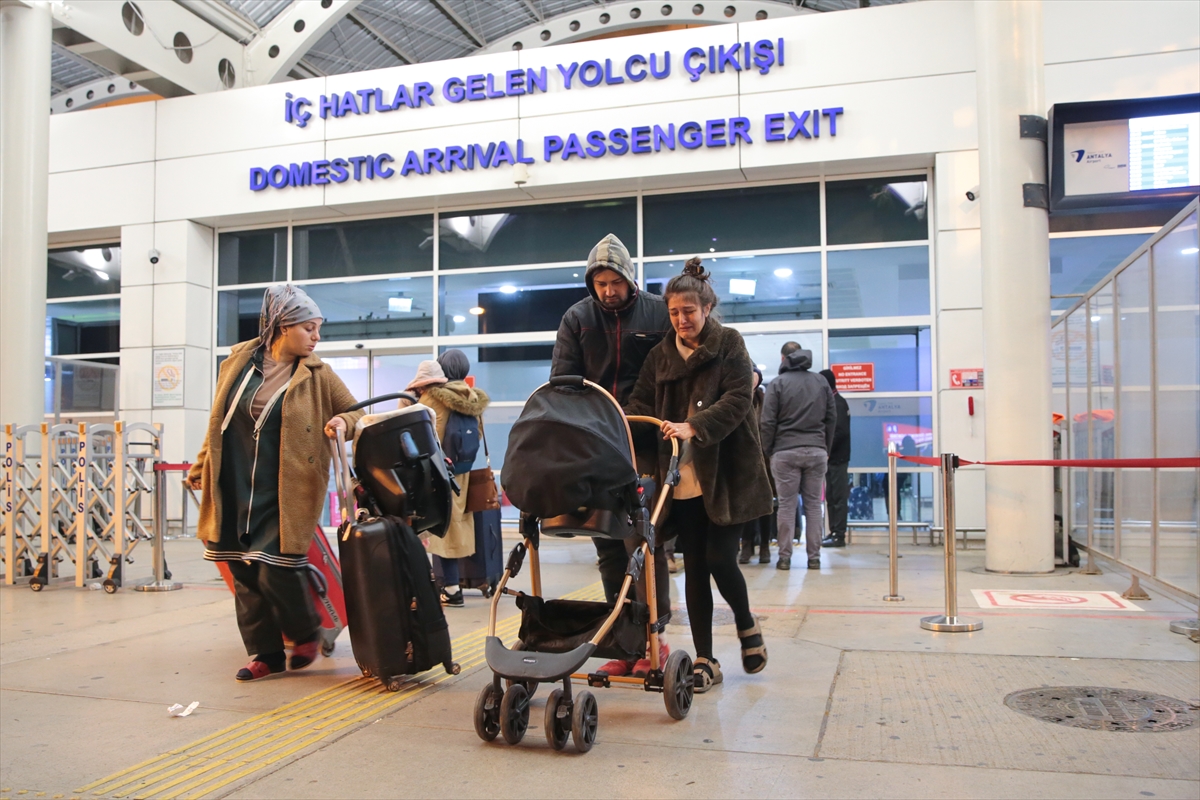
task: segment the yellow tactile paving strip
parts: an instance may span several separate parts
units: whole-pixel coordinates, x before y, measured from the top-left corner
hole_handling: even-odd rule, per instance
[[[454,676],[442,673],[440,667],[407,680],[399,692],[387,692],[376,679],[357,678],[245,720],[199,740],[113,774],[75,790],[80,794],[120,798],[196,798],[213,796],[232,785],[347,730],[363,724]],[[484,646],[487,630],[483,628],[452,641],[452,653],[463,674],[485,663]],[[497,623],[497,635],[504,640],[514,638],[519,627],[520,615],[513,615]],[[577,600],[603,600],[603,588],[599,582],[562,597]]]

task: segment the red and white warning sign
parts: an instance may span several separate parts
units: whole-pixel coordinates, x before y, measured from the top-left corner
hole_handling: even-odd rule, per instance
[[[984,371],[981,367],[977,369],[950,369],[950,388],[982,388],[984,384]]]
[[[980,608],[1009,608],[1132,611],[1142,611],[1143,609],[1123,598],[1118,593],[1103,591],[1076,591],[980,590],[976,589],[972,592]]]
[[[874,363],[832,364],[830,368],[834,375],[837,388],[839,392],[867,392],[874,391]]]

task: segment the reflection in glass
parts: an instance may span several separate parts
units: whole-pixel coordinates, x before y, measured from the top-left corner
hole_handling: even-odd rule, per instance
[[[294,228],[293,280],[300,280],[426,271],[433,270],[433,224],[431,215],[414,216],[352,222],[325,223]]]
[[[794,341],[812,353],[813,364],[812,371],[818,371],[824,368],[822,332],[799,332],[760,334],[748,333],[742,334],[752,361],[757,364],[763,375],[764,383],[768,383],[776,377],[781,363],[781,350],[784,344]]]
[[[575,303],[588,296],[584,281],[585,267],[479,273],[442,273],[440,277],[441,335],[491,334],[536,331],[556,331],[565,312]]]
[[[1078,297],[1057,297],[1061,295],[1082,295],[1089,291],[1104,278],[1148,238],[1148,234],[1126,234],[1111,236],[1094,236],[1050,239],[1051,309],[1064,311],[1078,301]]]
[[[404,391],[408,384],[415,376],[420,362],[431,358],[431,353],[427,350],[422,352],[373,356],[372,385],[372,396],[380,396],[391,393]],[[396,407],[396,401],[387,401],[386,403],[371,407],[373,412],[381,412]]]
[[[850,474],[851,485],[848,503],[848,520],[878,522],[885,527],[888,522],[888,474],[884,472],[855,472]],[[897,474],[897,496],[900,508],[899,522],[934,522],[934,486],[936,474],[928,472],[908,472],[902,471]]]
[[[282,282],[287,279],[287,228],[241,231],[220,234],[218,242],[218,284],[222,286],[253,283]]]
[[[432,336],[432,277],[396,278],[344,283],[309,284],[302,287],[318,305],[324,315],[321,338],[328,341],[384,339]],[[217,335],[218,345],[227,346],[256,337],[264,289],[250,289],[218,292]]]
[[[827,243],[831,245],[920,240],[928,239],[927,206],[927,182],[923,176],[863,179],[826,182],[826,195]]]
[[[829,335],[829,356],[831,364],[857,364],[868,363],[873,365],[874,381],[873,391],[929,391],[931,383],[930,344],[929,328],[922,327],[909,329],[886,329],[862,331],[831,331]]]
[[[830,319],[846,318],[924,315],[930,312],[929,255],[927,246],[863,250],[837,251],[828,253],[828,298]]]
[[[48,252],[47,273],[47,298],[77,297],[120,293],[121,284],[121,248],[119,244],[55,250]]]
[[[819,183],[799,184],[705,192],[644,196],[643,201],[643,219],[646,255],[678,255],[685,258],[708,253],[796,247],[820,246]]]
[[[637,214],[635,197],[501,209],[447,213],[439,216],[439,270],[479,267],[506,266],[577,261],[585,262],[593,246],[608,233],[616,234],[634,256],[637,252]]]
[[[56,411],[56,401],[58,414],[114,412],[117,408],[119,370],[116,365],[119,359],[109,358],[85,361],[56,359],[45,363],[45,412],[53,415]]]
[[[721,319],[726,322],[740,322],[821,318],[820,254],[816,253],[705,258],[704,265],[713,275],[713,287],[718,296]],[[647,291],[662,295],[668,281],[682,271],[684,261],[645,263],[644,270]]]
[[[906,455],[934,455],[931,402],[930,397],[886,398],[867,398],[844,393],[849,407],[851,423],[851,467],[886,468],[888,442],[895,443],[899,451]]]
[[[369,362],[367,356],[336,356],[322,358],[325,364],[331,368],[342,381],[357,401],[364,400],[371,396],[370,387]],[[389,408],[395,408],[394,402]]]
[[[46,355],[67,355],[120,352],[120,298],[60,303],[49,302],[46,307]]]
[[[475,385],[487,393],[493,402],[512,401],[524,402],[537,387],[548,381],[553,343],[526,345],[501,345],[470,347],[464,346],[456,347],[465,353],[471,362],[471,374],[475,379]],[[439,351],[444,352],[451,347],[441,347]]]
[[[1112,286],[1110,282],[1088,301],[1091,336],[1091,382],[1090,386],[1092,415],[1093,457],[1115,458],[1116,434],[1114,399],[1114,335]],[[1111,555],[1116,555],[1113,529],[1114,511],[1114,470],[1093,470],[1093,510],[1094,524],[1093,541],[1097,548]]]

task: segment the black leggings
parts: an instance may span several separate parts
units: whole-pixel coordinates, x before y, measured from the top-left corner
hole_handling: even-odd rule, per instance
[[[713,599],[710,578],[714,580],[722,596],[733,610],[737,630],[744,630],[754,627],[756,620],[750,610],[746,583],[737,562],[740,539],[744,525],[719,526],[712,523],[704,508],[702,496],[690,499],[675,501],[671,510],[671,528],[678,534],[685,565],[685,592],[688,616],[697,657],[713,658],[712,645]]]

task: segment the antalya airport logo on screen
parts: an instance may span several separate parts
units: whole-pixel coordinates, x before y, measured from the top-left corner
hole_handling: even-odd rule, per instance
[[[840,105],[767,113],[760,120],[738,117],[685,121],[546,135],[534,144],[522,139],[481,143],[462,142],[407,152],[400,157],[384,152],[250,168],[249,187],[252,191],[292,188],[490,168],[508,165],[615,157],[671,151],[793,141],[809,141],[838,135],[844,109]],[[384,90],[381,86],[319,96],[317,100],[285,94],[283,121],[304,129],[315,115],[330,123],[349,116],[416,112],[427,106],[478,102],[550,92],[550,69],[544,66],[496,73],[448,77],[440,87],[421,81]],[[693,83],[721,73],[746,73],[764,76],[786,64],[785,41],[779,39],[690,48],[679,59],[671,51],[630,55],[624,58],[555,64],[565,92],[682,77]]]

